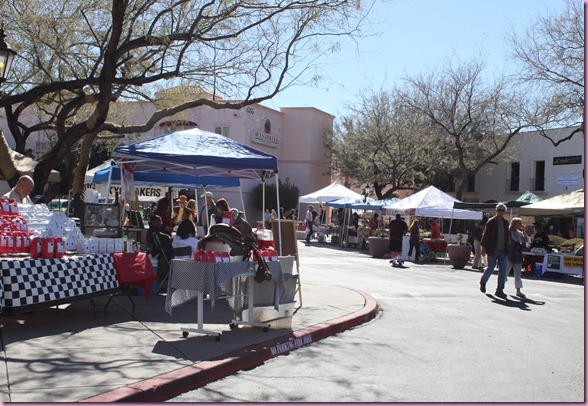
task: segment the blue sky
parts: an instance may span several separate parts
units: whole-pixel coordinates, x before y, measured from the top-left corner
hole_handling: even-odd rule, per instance
[[[481,56],[487,60],[487,75],[509,71],[505,38],[511,27],[520,32],[534,21],[538,14],[545,14],[546,10],[557,13],[564,9],[564,2],[560,0],[395,0],[391,1],[378,1],[370,18],[371,23],[367,31],[368,37],[359,41],[357,46],[348,40],[341,52],[325,57],[320,61],[323,75],[328,76],[315,88],[308,86],[299,86],[288,89],[273,99],[262,104],[275,109],[282,107],[314,107],[339,117],[346,113],[345,105],[352,101],[363,88],[383,88],[408,74],[426,72],[443,64],[446,58],[452,57],[464,61],[476,56]]]

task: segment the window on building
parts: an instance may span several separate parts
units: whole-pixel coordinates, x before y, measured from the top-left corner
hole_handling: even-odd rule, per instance
[[[222,135],[226,137],[229,137],[230,133],[230,127],[226,126],[216,126],[215,129],[215,133]]]
[[[534,190],[537,191],[544,191],[545,189],[545,161],[535,161],[535,169]]]
[[[520,183],[520,162],[511,162],[510,167],[510,173],[509,186],[508,190],[511,191],[519,191]]]
[[[476,179],[475,175],[471,177],[470,177],[468,181],[467,191],[470,192],[475,192],[476,190]]]

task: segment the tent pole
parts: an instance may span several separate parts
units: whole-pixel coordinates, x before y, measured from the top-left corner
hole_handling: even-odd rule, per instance
[[[279,246],[279,250],[278,251],[280,256],[282,256],[282,236],[281,217],[279,208],[280,206],[279,185],[278,173],[275,174],[276,180],[276,194],[278,211],[277,215],[278,219],[278,226]]]
[[[208,215],[208,211],[207,206],[206,195],[205,197],[204,204],[204,208],[206,220],[207,230],[207,234],[208,234],[210,227],[210,219]],[[207,193],[206,192],[206,187],[207,186],[203,185],[203,194]]]
[[[243,215],[244,220],[247,220],[246,214],[243,197],[242,191],[242,187],[243,186],[239,185],[239,189],[241,202],[242,207]]]
[[[266,208],[265,204],[266,196],[265,191],[266,193],[265,186],[265,179],[263,179],[262,182],[262,211],[261,215],[262,223],[262,227],[264,230],[266,226],[265,221],[265,212]],[[271,223],[270,226],[271,228]]]
[[[112,163],[111,166],[109,168],[109,173],[108,177],[107,186],[106,191],[107,189],[107,194],[105,198],[105,202],[108,203],[110,194],[111,181],[112,171]],[[121,194],[122,196],[122,191],[124,187],[122,173],[122,168],[121,171]]]

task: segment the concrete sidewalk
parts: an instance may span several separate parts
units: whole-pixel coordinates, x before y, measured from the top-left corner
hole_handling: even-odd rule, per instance
[[[174,309],[173,318],[164,311],[165,296],[152,297],[148,300],[135,296],[136,309],[134,313],[127,297],[116,297],[104,314],[107,297],[96,299],[96,319],[91,302],[87,301],[37,311],[30,314],[2,317],[0,334],[3,366],[0,371],[1,402],[94,402],[129,401],[154,402],[168,399],[244,369],[253,367],[271,358],[366,322],[375,317],[378,306],[372,297],[360,291],[338,286],[302,286],[303,305],[292,318],[291,329],[271,329],[266,333],[259,328],[243,327],[232,330],[228,327],[233,314],[225,303],[220,300],[212,310],[208,302],[205,306],[205,328],[224,331],[219,342],[213,337],[191,334],[186,338],[182,337],[180,327],[194,327],[196,323],[196,311],[195,302]]]

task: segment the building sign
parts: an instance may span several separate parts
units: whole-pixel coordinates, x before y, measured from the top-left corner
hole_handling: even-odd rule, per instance
[[[141,186],[136,186],[135,189],[136,196],[138,196],[138,201],[155,201],[165,196],[167,188],[163,188],[147,186],[145,187]],[[106,183],[100,184],[100,185],[85,183],[85,189],[94,189],[99,191],[103,196],[106,188]],[[120,197],[123,189],[118,185],[110,185],[109,196],[113,198],[117,192]]]
[[[556,184],[559,186],[575,186],[579,185],[579,175],[577,174],[558,174],[560,175],[556,175]]]
[[[258,144],[261,144],[276,148],[279,146],[279,136],[257,131],[251,131],[251,141]]]
[[[553,157],[553,165],[562,165],[577,164],[581,164],[582,162],[582,157],[581,155],[578,155],[574,156],[567,156]]]

